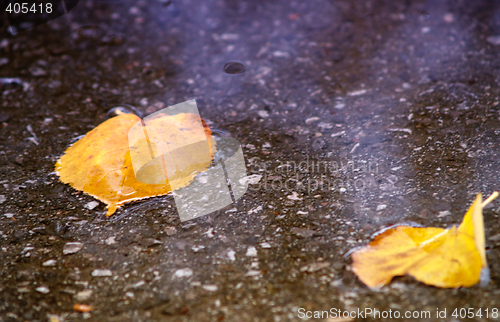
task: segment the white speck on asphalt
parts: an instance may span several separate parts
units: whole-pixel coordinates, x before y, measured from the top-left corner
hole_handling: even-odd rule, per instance
[[[308,229],[295,227],[290,230],[290,231],[296,235],[306,238],[313,236],[316,232],[316,231]]]
[[[491,36],[487,38],[486,41],[491,44],[496,46],[500,45],[500,36]]]
[[[95,277],[106,277],[111,276],[113,275],[111,271],[112,270],[106,269],[95,269],[92,273],[91,275]]]
[[[333,133],[332,132],[331,137],[337,137],[341,136],[345,134],[345,131],[339,131],[341,132]]]
[[[269,117],[269,113],[265,110],[260,110],[256,113],[262,118],[266,118]]]
[[[231,249],[229,249],[227,253],[227,257],[232,261],[235,261],[236,260],[235,255],[235,251]]]
[[[112,236],[110,237],[105,240],[105,244],[110,245],[116,244],[115,236]]]
[[[42,263],[42,266],[48,267],[49,266],[55,266],[57,262],[55,261],[57,260],[50,259],[52,260],[48,260]]]
[[[274,51],[273,54],[274,57],[289,57],[289,54],[287,52],[281,51]]]
[[[41,293],[46,294],[50,292],[50,289],[46,286],[41,286],[37,288],[36,287],[36,291]]]
[[[136,289],[140,287],[145,285],[147,283],[143,280],[137,282],[136,283],[127,285],[125,288],[126,289]]]
[[[193,275],[193,271],[189,268],[182,268],[184,269],[179,269],[174,272],[174,276],[180,278],[188,278],[192,276]]]
[[[360,145],[360,143],[356,143],[353,147],[350,152],[351,154],[355,152],[355,151]]]
[[[310,124],[316,121],[318,121],[322,118],[316,117],[310,117],[306,119],[305,122],[306,124]]]
[[[345,103],[336,103],[335,107],[334,105],[335,109],[339,109],[340,110],[344,108],[345,107]]]
[[[292,191],[292,194],[287,196],[287,199],[292,200],[301,200],[304,198],[299,197],[298,193],[294,191],[293,193]]]
[[[174,235],[177,231],[177,229],[173,226],[169,226],[165,228],[165,232],[166,232],[168,236],[170,236]]]
[[[437,217],[440,218],[447,216],[451,214],[451,212],[447,210],[443,211],[441,211],[439,212]]]
[[[63,254],[66,255],[76,253],[80,251],[83,247],[83,243],[77,242],[69,242],[65,244],[63,248]]]
[[[239,35],[237,34],[225,33],[220,35],[220,39],[224,40],[225,41],[234,41],[239,39]]]
[[[249,270],[246,274],[246,276],[259,276],[261,275],[261,271],[257,270]]]
[[[317,126],[324,130],[327,129],[331,129],[333,128],[333,124],[332,123],[320,122]]]
[[[363,90],[358,90],[350,92],[346,95],[350,96],[359,96],[364,94],[368,91],[365,89],[361,89]]]
[[[213,292],[217,291],[218,289],[219,288],[215,285],[202,285],[202,288],[208,291]]]
[[[205,233],[202,234],[205,235],[209,238],[210,238],[214,237],[213,230],[213,228],[209,228]]]
[[[251,214],[258,213],[258,212],[263,210],[263,207],[262,206],[258,206],[254,208],[253,208],[247,212],[249,213],[247,214]]]
[[[261,243],[260,246],[265,249],[270,248],[271,248],[271,245],[269,243],[265,242],[263,243]]]
[[[305,266],[300,269],[300,271],[312,273],[313,272],[318,271],[331,265],[329,264],[331,263],[324,262],[321,262],[317,263],[313,263]]]
[[[85,290],[80,292],[79,292],[75,295],[75,299],[78,301],[84,301],[89,300],[93,292],[92,290]]]
[[[447,13],[443,16],[443,20],[448,23],[451,23],[455,21],[454,16],[452,13]]]
[[[257,256],[257,249],[253,246],[249,246],[247,249],[246,256],[250,256],[253,257]]]
[[[95,208],[99,205],[99,202],[95,201],[92,201],[88,203],[85,205],[85,209],[86,208],[90,210],[93,210]]]
[[[412,130],[411,129],[403,128],[389,128],[391,129],[387,129],[387,131],[392,132],[405,132],[411,135],[412,134]]]

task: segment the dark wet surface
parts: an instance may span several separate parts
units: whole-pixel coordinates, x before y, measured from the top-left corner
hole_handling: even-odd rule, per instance
[[[82,1],[67,16],[12,36],[3,25],[0,40],[0,78],[0,132],[0,321],[81,321],[298,321],[298,307],[313,310],[376,308],[380,310],[427,310],[448,309],[448,321],[454,308],[500,308],[500,229],[498,201],[485,210],[487,253],[492,281],[485,287],[445,290],[424,285],[407,278],[399,278],[377,292],[369,289],[356,278],[344,253],[369,241],[372,233],[391,224],[409,222],[443,228],[459,222],[478,191],[488,195],[499,188],[499,136],[500,9],[495,1],[153,1]],[[184,223],[179,220],[172,197],[155,198],[125,206],[112,217],[106,219],[104,205],[58,181],[52,170],[55,162],[69,144],[105,120],[110,109],[128,103],[146,114],[191,99],[196,99],[201,116],[213,127],[226,131],[242,143],[249,175],[263,176],[237,203],[213,214]],[[91,304],[95,310],[85,314],[73,311],[73,303]],[[244,67],[233,66],[228,74],[226,64],[237,62]]]

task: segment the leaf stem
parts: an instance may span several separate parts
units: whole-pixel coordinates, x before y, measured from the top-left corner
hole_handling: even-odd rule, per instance
[[[499,195],[498,191],[494,191],[482,204],[482,208],[483,208],[499,196]]]

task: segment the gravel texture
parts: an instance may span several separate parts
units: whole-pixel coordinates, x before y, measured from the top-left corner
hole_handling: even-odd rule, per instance
[[[430,310],[432,319],[415,318],[411,321],[461,321],[450,316],[455,308],[500,309],[500,203],[495,202],[484,211],[491,282],[486,287],[438,289],[402,276],[380,290],[371,290],[362,284],[350,270],[349,250],[368,243],[373,233],[392,224],[410,223],[446,228],[459,222],[478,191],[488,195],[499,188],[500,106],[500,42],[499,3],[492,1],[350,1],[346,0],[274,1],[111,1],[83,0],[67,15],[37,27],[12,35],[4,22],[0,36],[0,321],[175,321],[299,321],[298,309],[313,310],[375,308],[381,311]],[[234,204],[210,215],[181,223],[172,196],[153,198],[127,205],[107,219],[104,205],[58,181],[52,166],[67,146],[105,120],[110,108],[129,103],[145,114],[195,98],[202,116],[212,128],[225,131],[241,142],[252,184],[246,194]],[[448,311],[446,319],[436,318],[436,309]],[[486,321],[485,314],[469,320]]]

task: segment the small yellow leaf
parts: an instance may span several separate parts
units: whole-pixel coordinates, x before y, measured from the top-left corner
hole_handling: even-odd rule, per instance
[[[363,283],[372,288],[378,288],[390,282],[393,277],[398,276],[408,275],[426,284],[444,288],[451,288],[463,286],[468,287],[479,282],[482,269],[487,269],[487,265],[485,253],[485,241],[482,209],[485,205],[498,196],[497,191],[482,204],[482,194],[478,194],[474,202],[466,213],[460,226],[454,226],[449,230],[431,227],[425,228],[405,226],[400,226],[387,230],[376,236],[368,246],[353,252],[353,270]]]
[[[184,162],[181,166],[164,162],[170,157],[166,155],[155,158],[152,163],[158,160],[164,169],[168,170],[171,175],[160,184],[152,184],[140,182],[136,177],[133,167],[129,142],[129,132],[132,127],[142,120],[134,114],[121,114],[105,121],[67,149],[64,154],[56,163],[55,169],[61,181],[100,200],[108,205],[107,216],[111,215],[123,204],[133,201],[156,196],[165,195],[176,189],[187,186],[191,182],[198,172],[206,171],[212,162],[214,143],[210,130],[206,124],[200,125],[201,120],[198,115],[189,113],[180,113],[175,115],[159,114],[149,119],[151,129],[155,130],[159,140],[166,143],[169,149],[175,153],[176,160]],[[138,149],[144,150],[148,142],[138,142]],[[193,142],[205,142],[206,148],[191,144]],[[188,145],[186,152],[179,148]],[[148,145],[150,149],[155,150],[154,145]],[[198,150],[193,149],[194,145]]]

